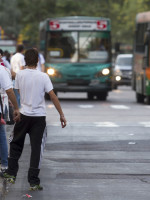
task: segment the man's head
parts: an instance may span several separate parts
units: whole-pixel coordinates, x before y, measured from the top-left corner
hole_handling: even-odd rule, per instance
[[[22,45],[18,45],[17,48],[17,52],[22,53],[24,50],[24,46]]]
[[[32,67],[36,67],[38,62],[38,51],[37,50],[32,48],[33,49],[28,49],[25,53],[25,58],[26,66]]]

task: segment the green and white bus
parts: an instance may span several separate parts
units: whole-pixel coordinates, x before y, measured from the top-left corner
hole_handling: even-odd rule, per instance
[[[133,90],[135,90],[136,94],[136,98],[137,102],[142,103],[145,101],[148,103],[146,104],[150,104],[150,12],[144,12],[142,13],[138,13],[136,17],[136,23],[135,40],[134,44],[133,63],[132,83]]]
[[[112,73],[111,56],[111,28],[110,19],[99,17],[64,17],[60,18],[51,18],[44,21],[40,23],[40,50],[43,51],[46,61],[46,71],[49,75],[53,83],[55,92],[87,92],[88,98],[92,100],[95,96],[101,100],[106,100],[108,93],[112,88],[112,82],[111,77]]]

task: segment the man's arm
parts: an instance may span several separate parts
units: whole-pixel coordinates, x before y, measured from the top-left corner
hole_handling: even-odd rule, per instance
[[[41,64],[41,71],[44,72],[45,72],[45,65],[43,64]]]
[[[11,71],[12,79],[15,80],[16,73],[11,69]]]
[[[14,119],[15,121],[19,121],[20,119],[20,114],[18,105],[16,99],[15,95],[12,88],[11,88],[7,90],[6,91],[6,92],[8,96],[11,101],[12,105],[13,103],[14,109]]]
[[[66,125],[66,123],[67,123],[65,118],[60,104],[58,99],[53,90],[52,89],[49,93],[51,99],[55,107],[59,113],[60,115],[60,119],[62,127],[63,129]]]

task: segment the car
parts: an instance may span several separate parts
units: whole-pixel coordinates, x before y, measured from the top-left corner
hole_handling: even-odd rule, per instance
[[[132,63],[133,55],[131,54],[119,54],[116,58],[114,66],[113,77],[113,88],[116,89],[117,89],[118,84],[119,85],[131,85],[132,71]]]

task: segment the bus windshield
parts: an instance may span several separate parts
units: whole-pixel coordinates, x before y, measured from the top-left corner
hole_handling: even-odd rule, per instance
[[[122,66],[132,66],[132,57],[120,57],[119,59],[118,57],[116,64]]]
[[[65,31],[61,32],[57,31],[52,31],[54,32],[49,32],[48,39],[48,47],[47,52],[48,50],[47,59],[51,62],[56,63],[60,62],[64,63],[69,62],[95,62],[104,63],[108,61],[110,56],[109,57],[110,51],[110,33],[108,32],[92,31],[93,32],[83,31],[78,31],[80,32],[72,31]]]

